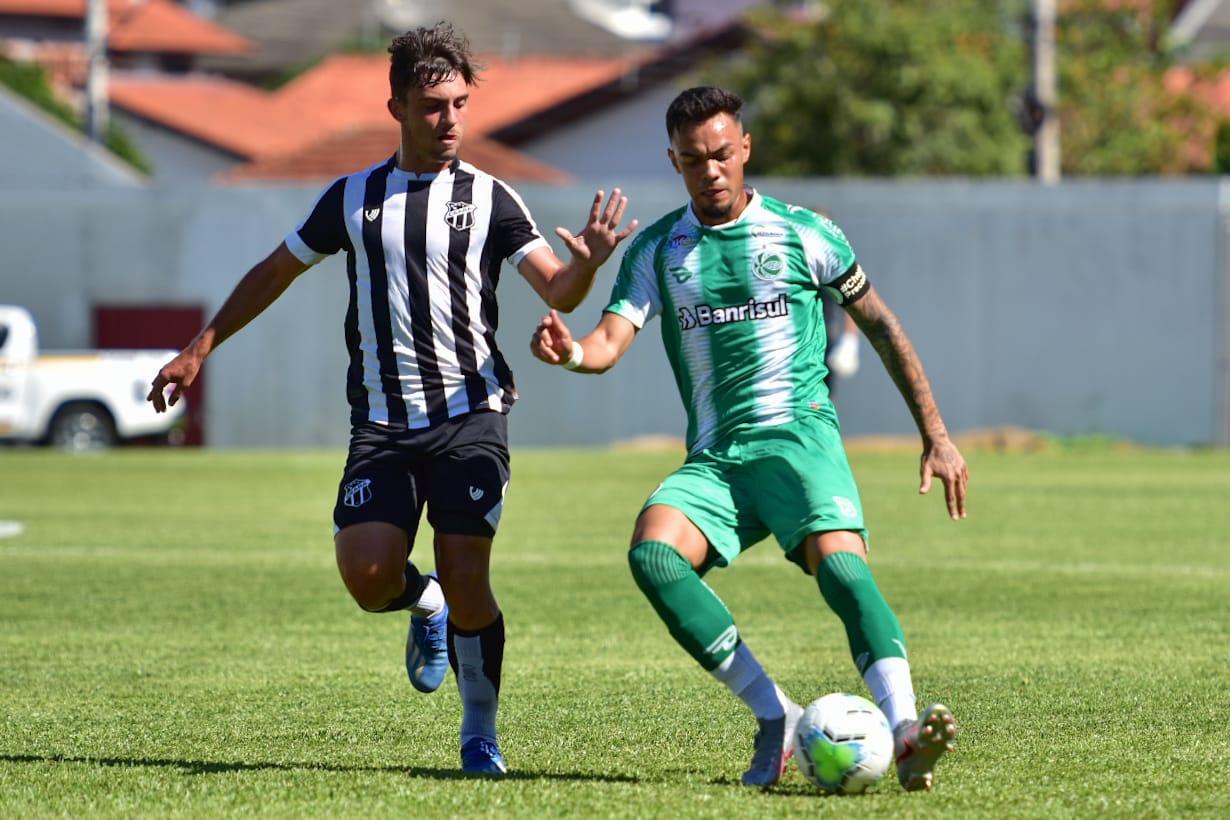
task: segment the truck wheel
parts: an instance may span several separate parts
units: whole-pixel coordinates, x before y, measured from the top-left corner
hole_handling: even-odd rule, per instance
[[[77,452],[108,448],[116,444],[116,435],[114,423],[109,413],[98,404],[78,402],[64,405],[56,414],[50,426],[49,441],[53,446],[69,451]]]

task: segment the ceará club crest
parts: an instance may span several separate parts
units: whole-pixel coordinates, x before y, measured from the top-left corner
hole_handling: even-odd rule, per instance
[[[446,204],[444,218],[446,222],[452,229],[460,231],[468,231],[474,227],[476,206],[472,203],[451,201]]]

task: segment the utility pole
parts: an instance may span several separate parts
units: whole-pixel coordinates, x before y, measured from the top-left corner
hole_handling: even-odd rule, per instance
[[[1055,44],[1056,0],[1033,0],[1032,53],[1032,81],[1035,100],[1040,116],[1040,122],[1033,136],[1034,142],[1035,176],[1041,183],[1052,184],[1060,180],[1060,125],[1058,115],[1058,88]]]
[[[88,0],[85,28],[87,60],[86,99],[86,128],[88,136],[97,143],[102,143],[107,129],[108,111],[107,10],[107,0]]]

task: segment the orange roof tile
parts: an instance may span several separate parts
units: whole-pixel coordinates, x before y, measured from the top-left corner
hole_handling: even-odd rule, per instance
[[[624,75],[635,65],[624,58],[593,58],[528,56],[514,60],[483,57],[479,59],[487,65],[471,94],[472,108],[468,122],[470,132],[487,133]],[[328,111],[322,114],[325,120],[342,124],[387,120],[388,78],[388,54],[331,56],[275,93],[279,100],[299,110],[328,101]]]
[[[392,154],[397,149],[397,127],[387,111],[389,57],[382,55],[333,55],[273,94],[219,77],[196,75],[181,77],[116,73],[109,86],[113,105],[251,161],[221,178],[227,181],[246,179],[328,179],[366,167]],[[624,59],[529,57],[513,61],[490,59],[474,91],[462,157],[501,178],[557,183],[567,181],[570,176],[486,137],[491,131],[524,119],[624,75],[630,64]]]
[[[38,16],[69,17],[85,17],[88,0],[0,0],[0,14]],[[127,6],[132,0],[109,0],[109,5],[114,6],[122,4]]]
[[[108,47],[116,51],[209,54],[246,54],[253,50],[248,40],[193,14],[171,0],[107,0],[108,14]],[[89,0],[0,0],[0,15],[18,15],[85,19]]]
[[[295,149],[316,135],[315,129],[305,136],[296,123],[284,117],[267,92],[244,84],[206,75],[177,76],[116,74],[112,76],[109,87],[112,104],[142,118],[157,123],[246,158]]]
[[[205,54],[248,54],[254,49],[249,41],[211,22],[198,17],[168,0],[146,0],[117,15],[113,12],[107,47],[115,51]]]
[[[529,56],[516,60],[490,59],[471,97],[476,106],[470,117],[471,126],[490,132],[602,85],[619,79],[635,68],[635,62],[624,58],[570,58],[543,56]]]
[[[385,160],[394,154],[398,147],[398,129],[391,119],[386,126],[371,125],[337,132],[296,152],[268,156],[217,176],[215,181],[232,184],[253,181],[283,181],[326,180],[352,173]],[[466,136],[461,153],[461,158],[488,172],[508,181],[527,181],[561,184],[571,180],[570,175],[546,165],[501,144],[480,136]]]
[[[313,118],[339,128],[347,125],[376,124],[394,124],[386,106],[389,95],[388,78],[389,59],[387,55],[336,54],[328,57],[274,92],[277,104],[287,110],[312,112]]]

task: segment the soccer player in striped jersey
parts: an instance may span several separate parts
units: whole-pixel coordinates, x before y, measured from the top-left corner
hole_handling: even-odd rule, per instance
[[[660,315],[662,337],[688,416],[687,459],[645,502],[635,525],[629,559],[633,577],[678,644],[748,706],[758,720],[753,756],[742,782],[759,786],[776,784],[793,749],[793,728],[802,709],[774,683],[743,640],[727,607],[702,579],[707,570],[727,565],[771,533],[787,557],[815,579],[822,597],[843,622],[856,668],[894,728],[898,780],[906,790],[930,790],[936,762],[953,744],[957,727],[947,707],[933,703],[919,718],[903,631],[869,571],[863,510],[825,384],[825,328],[821,293],[839,302],[869,339],[905,399],[922,436],[921,493],[928,492],[934,478],[942,482],[951,519],[966,517],[967,465],[945,428],[914,347],[859,265],[845,236],[831,220],[809,209],[786,204],[745,186],[743,170],[751,152],[751,136],[743,130],[738,95],[706,86],[681,92],[666,114],[670,161],[683,179],[691,201],[648,227],[633,241],[623,259],[608,307],[593,332],[576,340],[554,310],[543,319],[530,343],[536,358],[580,372],[600,374],[616,364],[647,320]]]
[[[346,390],[351,409],[351,442],[334,509],[335,553],[343,584],[360,607],[370,612],[411,611],[405,663],[411,683],[422,692],[435,691],[452,666],[462,702],[461,761],[465,773],[499,776],[508,771],[497,741],[496,722],[504,646],[504,620],[489,582],[489,563],[510,472],[506,416],[516,397],[512,374],[496,343],[496,290],[501,264],[508,259],[550,307],[569,312],[584,299],[600,266],[635,228],[635,220],[620,230],[627,198],[596,192],[583,231],[555,230],[570,252],[568,263],[557,258],[512,187],[460,159],[470,97],[479,73],[464,36],[443,23],[405,33],[392,40],[388,110],[400,126],[400,149],[388,160],[335,181],[323,191],[302,223],[267,257],[244,276],[213,319],[155,378],[148,399],[164,411],[163,388],[172,383],[171,404],[191,385],[207,354],[270,306],[301,273],[331,254],[344,251],[350,292],[343,331],[349,355]],[[435,573],[422,574],[409,556],[424,508],[434,533]]]

